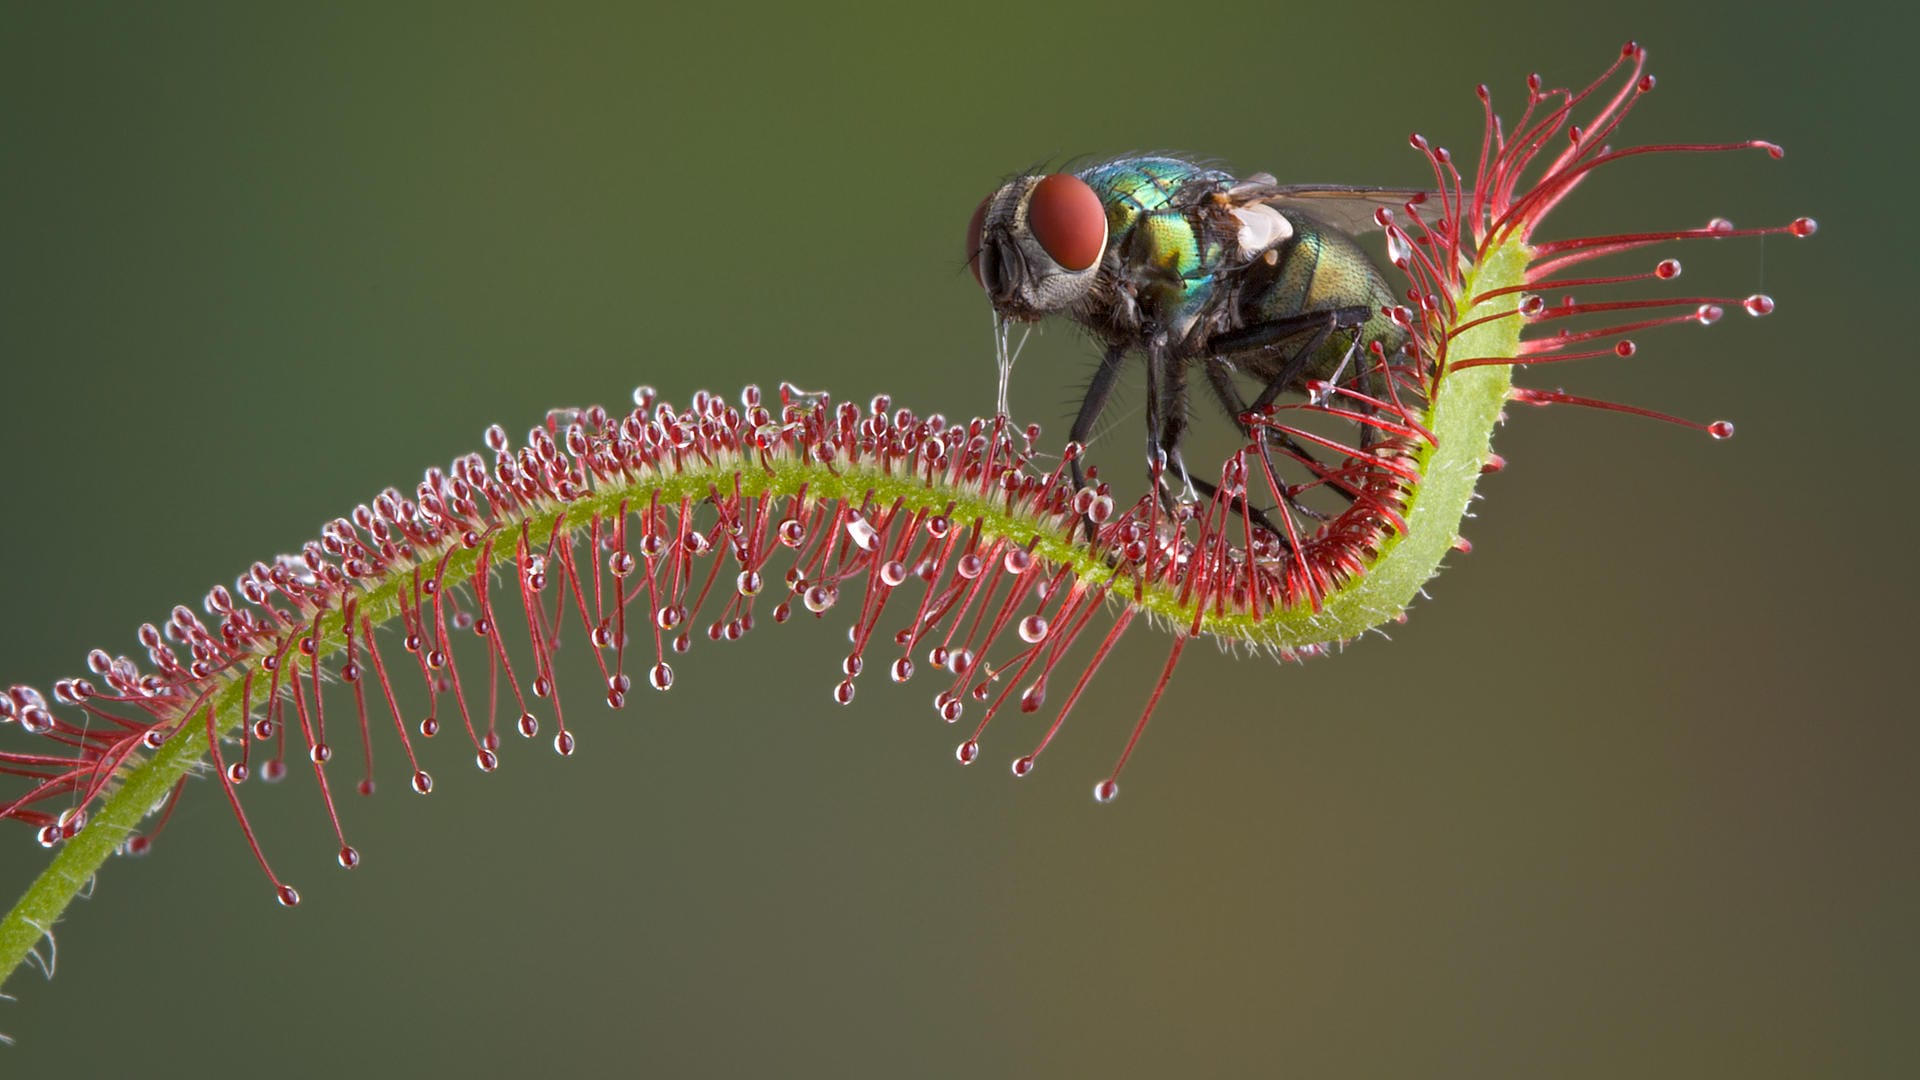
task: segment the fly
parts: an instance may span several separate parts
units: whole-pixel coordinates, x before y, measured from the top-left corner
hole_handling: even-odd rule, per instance
[[[1265,172],[1242,177],[1176,157],[1123,157],[1072,172],[1017,177],[983,200],[968,223],[967,262],[992,303],[1001,371],[1001,412],[1011,360],[1006,341],[1009,324],[1062,314],[1087,330],[1105,349],[1068,436],[1084,446],[1130,353],[1141,353],[1147,364],[1147,456],[1161,498],[1171,505],[1173,476],[1208,498],[1216,485],[1189,476],[1179,448],[1188,424],[1188,374],[1195,366],[1242,434],[1267,448],[1252,418],[1285,393],[1305,393],[1310,382],[1353,379],[1367,396],[1382,397],[1387,376],[1371,352],[1392,358],[1406,345],[1407,331],[1384,312],[1396,302],[1380,271],[1353,236],[1379,228],[1376,211],[1426,199],[1424,191],[1330,185],[1282,185]],[[1264,513],[1236,500],[1236,508],[1276,536],[1285,538]],[[1312,457],[1283,433],[1274,437],[1291,453]],[[1078,458],[1069,464],[1076,488],[1086,481]],[[1251,377],[1260,387],[1249,399],[1238,376]],[[1372,429],[1361,425],[1363,450]]]

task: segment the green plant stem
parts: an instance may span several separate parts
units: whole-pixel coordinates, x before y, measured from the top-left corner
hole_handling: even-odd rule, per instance
[[[1450,373],[1441,380],[1424,422],[1437,439],[1415,458],[1422,477],[1406,510],[1407,531],[1388,540],[1366,574],[1312,610],[1201,616],[1200,632],[1261,647],[1294,648],[1345,641],[1400,615],[1432,576],[1454,543],[1511,386],[1511,367],[1491,364]],[[1084,583],[1103,584],[1114,571],[1084,545],[1069,542],[1058,522],[1008,513],[1003,504],[966,486],[928,485],[923,479],[838,463],[833,467],[781,457],[769,469],[737,457],[597,488],[589,497],[528,515],[528,535],[545,539],[556,525],[568,532],[659,496],[663,504],[702,500],[712,489],[739,490],[744,497],[794,496],[804,488],[809,499],[875,503],[948,514],[957,524],[974,523],[985,539],[1034,543],[1034,556],[1070,568]],[[204,703],[150,757],[129,759],[113,792],[95,807],[84,829],[67,841],[0,924],[0,972],[11,978],[105,861],[184,776],[204,766],[209,746]],[[1516,240],[1487,253],[1467,276],[1459,296],[1482,295],[1522,283],[1529,252]],[[1454,338],[1449,351],[1453,356],[1514,356],[1521,320],[1511,317],[1483,323]],[[211,696],[215,730],[223,737],[243,724],[242,687],[247,671],[264,672],[264,652],[226,673]],[[401,589],[411,586],[414,564],[406,564],[359,593],[358,614],[380,627],[400,613]],[[1193,626],[1193,609],[1165,584],[1119,598],[1177,629]],[[446,555],[445,586],[459,585],[480,571],[479,552],[455,545]],[[313,662],[344,650],[346,640],[339,612],[323,614]],[[1460,324],[1517,308],[1521,294],[1511,292],[1456,316]],[[494,546],[494,563],[513,557],[513,546]]]

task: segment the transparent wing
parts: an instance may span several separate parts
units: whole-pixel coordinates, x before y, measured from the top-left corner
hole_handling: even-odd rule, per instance
[[[1422,216],[1437,214],[1440,203],[1437,193],[1424,190],[1325,184],[1277,184],[1270,175],[1262,173],[1253,175],[1227,191],[1227,197],[1237,203],[1263,203],[1283,210],[1292,209],[1306,213],[1346,233],[1355,235],[1380,230],[1374,212],[1384,207],[1404,216],[1404,204],[1410,202],[1423,203]]]

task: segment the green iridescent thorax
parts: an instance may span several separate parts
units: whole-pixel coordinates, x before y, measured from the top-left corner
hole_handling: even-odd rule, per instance
[[[1107,211],[1110,245],[1121,254],[1123,263],[1136,272],[1145,271],[1140,280],[1131,281],[1143,305],[1168,324],[1177,324],[1184,313],[1202,308],[1209,299],[1214,280],[1206,268],[1219,265],[1222,255],[1217,241],[1203,241],[1187,211],[1196,193],[1210,193],[1233,183],[1232,175],[1175,158],[1126,158],[1091,167],[1078,175],[1099,195]]]

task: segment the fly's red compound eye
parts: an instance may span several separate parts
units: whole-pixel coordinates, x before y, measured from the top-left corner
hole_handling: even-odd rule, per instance
[[[1027,221],[1030,231],[1049,256],[1064,269],[1077,272],[1093,266],[1101,257],[1107,236],[1106,213],[1097,194],[1079,178],[1066,174],[1052,174],[1042,178],[1033,189],[1028,206]]]
[[[981,272],[979,259],[981,247],[984,219],[994,196],[990,195],[981,201],[973,213],[968,224],[966,247],[967,265],[978,283],[985,287]]]

